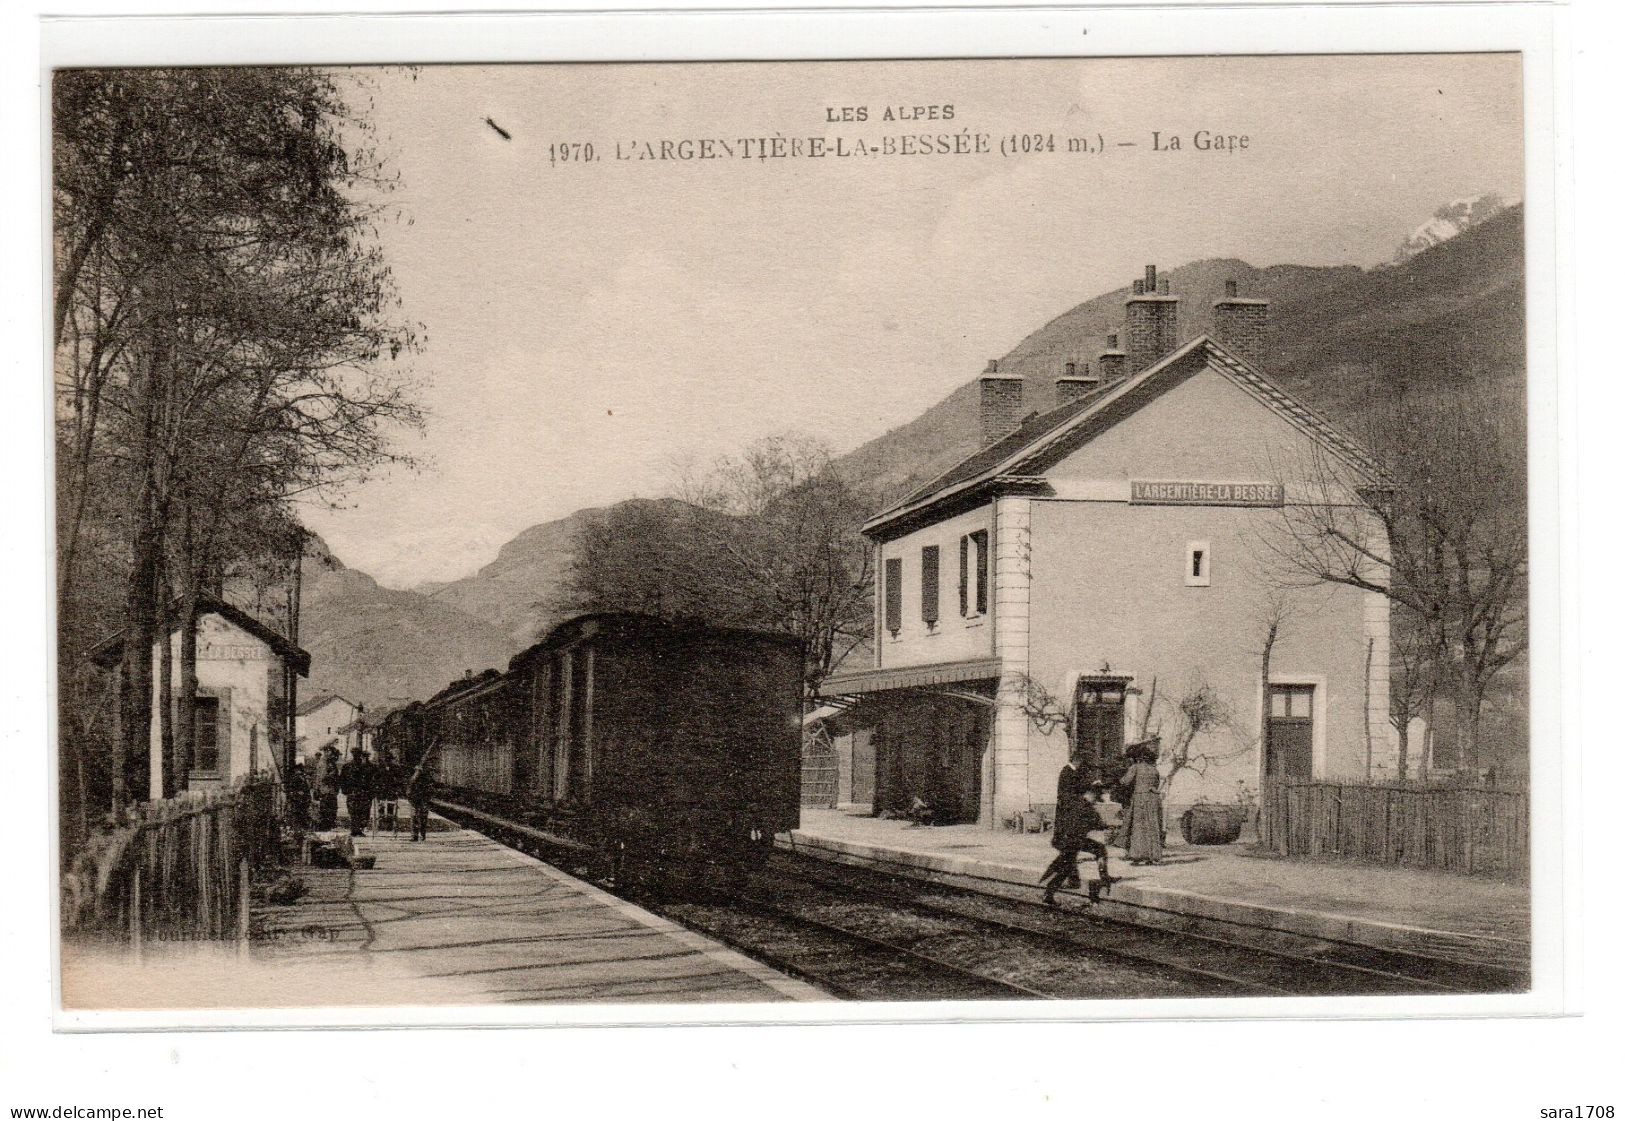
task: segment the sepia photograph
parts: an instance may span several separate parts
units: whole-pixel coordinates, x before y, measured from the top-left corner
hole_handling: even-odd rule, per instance
[[[1529,360],[1524,55],[1507,52],[602,63],[57,67],[46,74],[55,623],[53,813],[61,1013],[364,1010],[384,1024],[439,1010],[613,1008],[632,1022],[686,1007],[729,1021],[784,1007],[975,1016],[978,1009],[1157,1016],[1173,1002],[1214,1015],[1458,1014],[1464,999],[1533,992],[1540,899],[1531,790],[1562,761],[1531,729],[1531,591],[1557,575],[1531,563],[1530,400],[1552,395],[1556,368]]]

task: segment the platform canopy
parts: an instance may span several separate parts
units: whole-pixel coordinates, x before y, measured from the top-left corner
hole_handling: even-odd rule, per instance
[[[883,692],[976,682],[996,683],[1001,674],[1002,662],[997,658],[885,668],[833,675],[823,681],[819,688],[820,696],[826,698],[863,695]]]

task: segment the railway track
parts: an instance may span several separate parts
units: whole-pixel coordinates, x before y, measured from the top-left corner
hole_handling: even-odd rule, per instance
[[[1208,934],[1147,926],[1084,912],[1057,912],[1039,904],[975,893],[876,869],[858,868],[780,850],[774,855],[784,883],[822,882],[929,913],[972,917],[1013,930],[1060,941],[1085,951],[1143,965],[1158,965],[1265,995],[1389,995],[1462,994],[1522,991],[1528,978],[1516,970],[1295,935],[1268,949]]]
[[[1516,991],[1516,979],[1484,975],[1484,967],[1304,939],[1291,946],[1265,949],[1204,934],[1172,930],[985,895],[886,872],[775,850],[745,888],[718,897],[682,900],[638,900],[640,904],[841,997],[860,1000],[1077,999],[1213,996],[1379,995]],[[454,802],[437,805],[450,818],[589,878],[604,879],[590,852],[575,842]]]
[[[946,962],[993,979],[1028,998],[1084,999],[1242,995],[1283,995],[1283,991],[1213,971],[1191,963],[1114,953],[1034,927],[1015,924],[966,910],[935,906],[821,875],[807,875],[797,868],[795,880],[758,876],[752,891],[770,894],[775,910],[804,923],[836,927],[937,962]],[[734,900],[758,906],[758,898],[735,896]]]
[[[750,896],[735,896],[723,903],[667,902],[655,907],[661,913],[847,1000],[900,1000],[1053,999],[1053,995],[955,962],[922,949],[840,924],[821,921]]]

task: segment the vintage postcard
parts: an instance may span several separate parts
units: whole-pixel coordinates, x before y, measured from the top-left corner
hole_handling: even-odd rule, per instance
[[[861,1016],[1442,1014],[1521,1009],[1536,987],[1539,767],[1531,755],[1531,587],[1555,577],[1531,564],[1529,400],[1554,374],[1528,361],[1525,56],[1474,52],[805,61],[55,68],[49,75],[60,1001],[65,1017],[152,1012],[183,1024],[239,1009],[367,1022]]]

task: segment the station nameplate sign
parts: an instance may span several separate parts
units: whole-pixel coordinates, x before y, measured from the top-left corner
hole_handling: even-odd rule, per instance
[[[1284,489],[1281,484],[1268,482],[1158,481],[1131,480],[1131,504],[1138,504],[1276,507],[1283,505]]]

